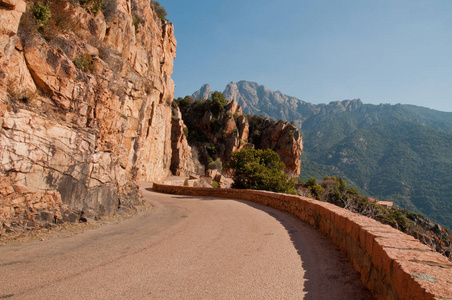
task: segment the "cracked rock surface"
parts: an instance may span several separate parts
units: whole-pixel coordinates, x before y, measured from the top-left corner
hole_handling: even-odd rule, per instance
[[[42,226],[53,226],[60,221],[96,218],[113,213],[122,207],[131,207],[142,201],[138,186],[140,180],[160,180],[168,175],[171,158],[171,102],[174,97],[174,83],[171,77],[176,46],[172,23],[160,19],[147,0],[117,0],[109,12],[103,10],[94,15],[82,6],[66,0],[49,1],[54,19],[43,25],[39,25],[29,10],[30,2],[21,0],[0,0],[0,235],[9,231],[18,232]],[[134,18],[140,21],[134,24]]]

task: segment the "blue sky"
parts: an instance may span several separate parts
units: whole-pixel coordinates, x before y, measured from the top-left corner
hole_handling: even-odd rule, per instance
[[[168,19],[175,25],[175,33],[178,43],[173,76],[176,86],[175,97],[191,94],[205,83],[209,83],[212,89],[222,91],[229,82],[244,80],[253,81],[311,103],[327,103],[331,101],[360,98],[364,103],[401,103],[418,105],[444,111],[452,111],[452,0],[239,0],[223,1],[209,0],[192,1],[172,0],[160,0],[168,13]]]

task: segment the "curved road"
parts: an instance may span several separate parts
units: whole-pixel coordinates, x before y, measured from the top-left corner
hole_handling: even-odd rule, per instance
[[[291,215],[260,205],[229,199],[167,195],[143,190],[144,198],[151,203],[152,208],[118,224],[112,224],[71,236],[0,247],[0,299],[214,299],[371,299],[370,293],[360,284],[359,277],[343,255],[323,236]]]

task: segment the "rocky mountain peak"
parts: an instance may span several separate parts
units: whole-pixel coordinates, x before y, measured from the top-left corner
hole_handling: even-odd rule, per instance
[[[275,119],[294,121],[296,126],[300,129],[303,121],[312,115],[321,114],[329,114],[339,112],[351,111],[359,109],[363,104],[360,99],[337,101],[330,102],[329,104],[312,104],[291,96],[284,94],[279,91],[273,91],[263,85],[254,82],[242,80],[236,83],[233,81],[228,84],[223,92],[226,98],[234,100],[243,108],[244,113],[261,115]],[[206,84],[200,90],[196,91],[193,95],[196,100],[199,96],[204,92]]]
[[[192,97],[195,99],[201,99],[199,98],[207,99],[211,97],[212,92],[209,84],[204,84],[201,88],[201,89],[192,94]]]
[[[223,93],[223,94],[227,95],[227,98],[233,100],[237,102],[237,99],[239,95],[239,92],[237,84],[233,81],[231,81],[226,87]]]
[[[363,106],[363,104],[360,99],[354,99],[352,100],[334,101],[325,106],[325,109],[327,109],[335,111],[335,112],[340,111],[352,111],[357,109]]]

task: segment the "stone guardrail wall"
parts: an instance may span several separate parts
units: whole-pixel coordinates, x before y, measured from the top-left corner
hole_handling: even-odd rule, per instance
[[[262,191],[251,190],[221,189],[164,185],[154,183],[153,188],[156,192],[184,195],[203,196],[212,196],[246,200],[258,203],[291,213],[328,236],[334,244],[345,252],[355,268],[361,275],[361,280],[377,299],[452,299],[452,263],[445,257],[437,253],[414,238],[391,227],[364,216],[343,209],[332,204],[298,196]]]

